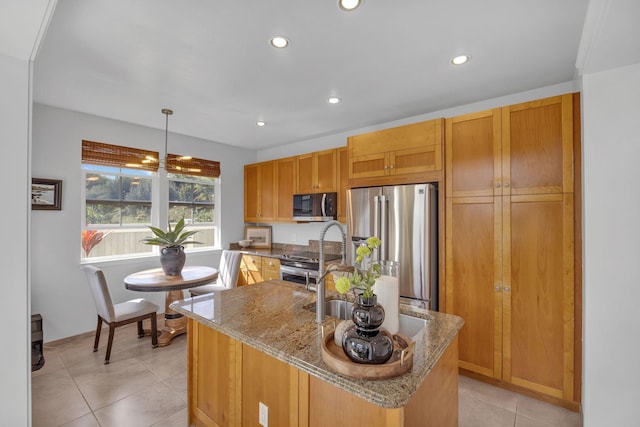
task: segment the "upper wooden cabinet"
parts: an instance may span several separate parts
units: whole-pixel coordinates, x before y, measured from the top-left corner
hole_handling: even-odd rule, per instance
[[[460,334],[459,364],[461,368],[566,401],[574,401],[576,386],[574,373],[575,335],[574,293],[577,285],[574,276],[576,262],[574,240],[576,222],[573,180],[574,132],[574,115],[579,107],[572,94],[555,97],[457,117],[446,120],[446,227],[445,231],[446,311],[464,318],[465,324]]]
[[[244,218],[245,222],[262,222],[275,220],[275,202],[276,198],[275,161],[270,161],[248,165],[244,166]]]
[[[442,169],[442,156],[443,118],[373,132],[354,136],[348,137],[349,159],[349,177],[352,181],[356,179],[399,175],[418,174]]]
[[[338,149],[337,150],[337,188],[338,186],[337,220],[342,223],[346,223],[347,219],[346,210],[347,212],[346,203],[346,194],[349,187],[349,177],[348,179],[349,166],[348,147],[343,147]]]
[[[333,192],[337,192],[336,179],[336,149],[330,149],[297,156],[297,168],[298,172],[297,187],[297,194]]]
[[[486,196],[538,194],[556,194],[573,192],[573,107],[572,94],[564,95],[446,119],[447,160],[446,175],[446,197]]]
[[[276,202],[276,220],[279,222],[293,222],[293,195],[296,191],[297,165],[297,158],[296,156],[276,160]]]

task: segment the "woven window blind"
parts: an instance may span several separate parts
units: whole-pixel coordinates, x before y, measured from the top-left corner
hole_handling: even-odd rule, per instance
[[[173,154],[168,154],[166,165],[167,172],[171,173],[218,178],[220,175],[220,162],[196,158],[181,156]]]
[[[157,172],[159,164],[159,153],[154,151],[146,150],[91,141],[82,140],[82,162],[92,164],[125,168],[132,168]]]

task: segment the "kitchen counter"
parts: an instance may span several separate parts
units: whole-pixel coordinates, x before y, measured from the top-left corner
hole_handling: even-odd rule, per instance
[[[303,308],[315,302],[316,294],[308,292],[298,285],[278,280],[274,280],[254,285],[240,287],[187,299],[173,304],[171,308],[193,320],[283,362],[336,387],[383,408],[400,408],[407,404],[453,341],[457,344],[457,335],[464,321],[456,316],[401,305],[400,313],[427,319],[427,325],[415,337],[416,344],[412,371],[398,377],[382,380],[359,380],[335,373],[321,361],[321,326],[315,322],[315,312]],[[329,331],[336,319],[327,316],[325,325]],[[328,290],[327,298],[337,298],[338,294]]]

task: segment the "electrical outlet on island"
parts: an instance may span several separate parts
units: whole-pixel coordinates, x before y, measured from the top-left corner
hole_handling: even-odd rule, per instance
[[[264,427],[268,427],[268,408],[264,403],[260,402],[259,403],[259,424]]]

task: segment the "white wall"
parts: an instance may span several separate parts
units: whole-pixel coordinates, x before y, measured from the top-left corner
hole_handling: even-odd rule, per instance
[[[585,427],[614,426],[638,426],[640,422],[640,371],[638,364],[640,353],[640,191],[638,187],[640,180],[640,64],[583,76],[584,242],[584,343],[583,407]]]
[[[42,314],[45,341],[50,341],[93,330],[96,322],[95,310],[80,263],[81,179],[81,143],[82,139],[155,150],[162,152],[164,148],[164,131],[42,105],[35,104],[33,118],[32,177],[62,180],[62,211],[32,211],[31,267],[32,312]],[[223,206],[221,214],[221,239],[223,248],[243,237],[243,216],[237,213],[243,211],[243,165],[255,161],[255,152],[207,141],[170,133],[168,138],[170,151],[221,161],[221,193],[217,201]],[[129,273],[159,266],[158,257],[139,260],[98,264],[104,269],[115,303],[134,298],[145,297],[164,307],[164,295],[160,293],[141,293],[125,290],[122,279]],[[187,265],[218,265],[219,252],[208,251],[187,254]],[[158,109],[159,123],[163,126],[165,120]]]
[[[0,54],[0,141],[2,141],[3,161],[0,170],[0,178],[3,183],[2,208],[0,212],[0,222],[3,226],[3,234],[6,244],[0,257],[0,269],[2,273],[2,293],[4,305],[0,319],[2,326],[2,362],[0,366],[0,424],[10,426],[26,425],[30,417],[30,336],[28,266],[29,195],[30,191],[29,160],[30,73],[28,61],[11,58]]]

